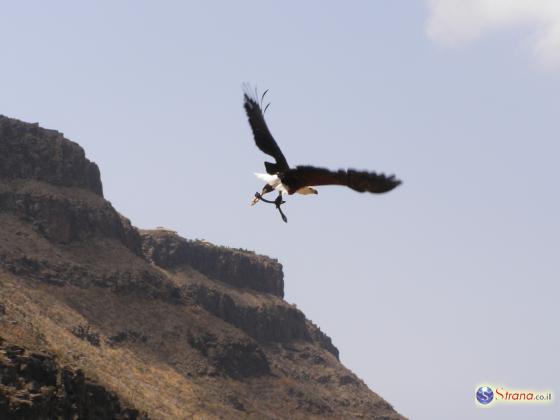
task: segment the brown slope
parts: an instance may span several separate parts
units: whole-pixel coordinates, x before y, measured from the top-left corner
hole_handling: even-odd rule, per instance
[[[282,266],[275,260],[247,251],[220,247],[201,241],[188,241],[167,230],[138,231],[104,199],[96,165],[86,160],[81,148],[55,132],[0,116],[0,335],[4,341],[31,352],[40,350],[53,357],[60,369],[82,370],[86,380],[118,398],[118,409],[134,416],[143,411],[151,418],[379,418],[392,419],[403,418],[338,361],[338,351],[329,339],[293,305],[284,302]],[[0,387],[0,410],[3,394],[9,400],[27,384],[23,379],[9,390]],[[31,405],[46,385],[38,384],[32,392],[20,396]],[[91,411],[93,406],[77,401],[74,406]]]

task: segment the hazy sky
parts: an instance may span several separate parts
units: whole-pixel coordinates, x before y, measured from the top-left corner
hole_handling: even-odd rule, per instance
[[[81,144],[101,169],[106,198],[138,227],[166,226],[189,238],[204,238],[215,243],[252,249],[277,258],[284,264],[287,300],[296,304],[331,337],[341,351],[341,360],[401,413],[414,419],[560,419],[559,401],[547,406],[497,406],[482,410],[474,404],[474,391],[478,384],[494,384],[517,389],[553,390],[560,399],[560,339],[558,334],[560,282],[560,143],[560,7],[557,0],[309,1],[255,1],[1,2],[0,113],[64,132],[67,137]],[[343,188],[323,187],[318,196],[290,197],[284,208],[290,222],[284,225],[271,205],[248,206],[251,196],[263,186],[252,172],[263,172],[264,155],[256,149],[242,106],[241,83],[247,81],[269,90],[268,124],[291,164],[314,164],[333,168],[352,167],[396,173],[405,183],[387,195],[361,195]]]

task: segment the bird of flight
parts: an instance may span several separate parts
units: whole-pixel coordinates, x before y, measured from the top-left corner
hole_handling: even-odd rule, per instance
[[[402,183],[394,175],[388,176],[367,171],[360,171],[352,169],[340,169],[336,171],[310,166],[298,166],[291,168],[282,152],[269,130],[265,121],[264,115],[270,103],[262,111],[262,103],[268,90],[259,98],[256,88],[254,92],[249,85],[244,85],[244,106],[253,134],[256,145],[261,151],[275,159],[275,163],[264,162],[267,174],[255,173],[256,176],[267,182],[260,193],[255,193],[251,206],[260,201],[274,204],[280,213],[283,221],[287,223],[287,219],[280,206],[286,202],[282,198],[282,193],[291,195],[295,193],[306,195],[319,193],[314,187],[325,185],[337,185],[346,186],[358,192],[383,193],[390,191]],[[263,195],[275,190],[279,192],[277,198],[273,201],[265,199]]]

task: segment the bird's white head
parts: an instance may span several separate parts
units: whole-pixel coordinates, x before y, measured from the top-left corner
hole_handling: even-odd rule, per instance
[[[307,187],[303,187],[298,190],[297,191],[298,194],[307,195],[314,194],[318,194],[318,191],[312,187],[306,186]]]

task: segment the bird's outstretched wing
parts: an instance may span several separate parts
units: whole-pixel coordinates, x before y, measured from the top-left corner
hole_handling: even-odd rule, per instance
[[[274,174],[278,172],[283,172],[289,168],[287,161],[275,140],[272,136],[266,124],[256,91],[253,93],[249,87],[245,85],[244,100],[244,107],[248,117],[249,123],[253,132],[255,142],[258,148],[265,153],[273,157],[276,161],[276,165],[266,164],[267,172]]]
[[[385,174],[365,171],[358,171],[353,169],[333,171],[327,169],[308,166],[297,166],[296,168],[290,169],[282,175],[282,183],[289,187],[290,192],[294,192],[303,187],[308,186],[335,185],[339,185],[346,186],[358,192],[383,193],[391,190],[401,184],[400,180],[396,179],[394,175],[386,176]]]

